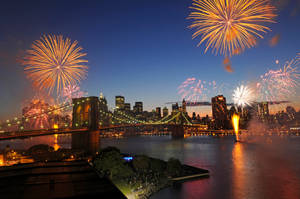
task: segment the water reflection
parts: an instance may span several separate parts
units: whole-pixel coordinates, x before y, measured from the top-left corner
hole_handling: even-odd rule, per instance
[[[27,163],[35,161],[43,161],[66,160],[70,160],[77,159],[88,158],[96,153],[99,149],[100,145],[99,136],[99,132],[95,131],[90,132],[67,134],[57,134],[45,136],[34,137],[23,139],[19,139],[0,141],[0,166],[9,166],[14,164],[23,163]]]
[[[252,188],[250,183],[248,185],[245,183],[251,181],[251,173],[250,176],[245,175],[246,171],[245,169],[246,165],[245,159],[244,149],[244,145],[237,141],[233,148],[232,154],[233,164],[232,181],[233,185],[232,189],[233,193],[233,198],[246,198],[250,192],[248,194],[248,190]]]
[[[54,135],[54,143],[53,147],[56,152],[60,147],[60,145],[58,143],[58,134],[54,134],[53,137]]]
[[[183,198],[193,199],[228,198],[232,199],[249,198],[261,199],[266,198],[287,198],[296,199],[300,198],[300,138],[286,137],[287,138],[275,137],[269,137],[269,142],[265,137],[246,140],[241,143],[235,143],[232,137],[215,138],[211,137],[190,137],[186,139],[173,139],[169,136],[156,136],[113,138],[99,138],[99,134],[97,131],[88,133],[80,133],[61,135],[55,135],[31,138],[20,140],[0,141],[0,150],[3,151],[7,144],[16,151],[28,150],[32,146],[40,144],[46,144],[53,147],[57,151],[61,151],[71,156],[75,153],[83,152],[91,154],[97,151],[99,147],[114,146],[119,147],[123,153],[143,154],[162,159],[167,160],[171,157],[177,158],[184,163],[209,170],[211,174],[209,178],[187,182],[177,187],[165,189],[151,197],[155,199],[160,198]],[[68,150],[73,151],[70,154]]]
[[[92,155],[93,154],[94,154],[98,151],[100,147],[99,132],[100,131],[93,131],[86,133],[88,132],[76,133],[72,134],[72,149],[81,150],[83,150]]]

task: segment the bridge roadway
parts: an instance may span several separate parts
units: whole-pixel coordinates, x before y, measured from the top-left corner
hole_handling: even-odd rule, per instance
[[[104,133],[108,131],[124,131],[127,129],[135,129],[138,127],[145,130],[146,129],[156,128],[161,129],[168,129],[171,133],[171,128],[174,127],[183,127],[184,131],[190,132],[191,131],[198,133],[205,133],[206,135],[213,134],[222,134],[225,132],[222,130],[207,130],[199,129],[199,126],[187,125],[165,124],[128,124],[124,125],[114,125],[105,127],[101,127],[95,131],[103,132]],[[20,131],[4,132],[0,133],[0,140],[17,139],[22,139],[30,137],[58,134],[67,134],[72,133],[87,132],[92,130],[86,128],[78,129],[73,129],[67,128],[65,129],[52,129],[30,130]]]
[[[172,132],[173,127],[183,127],[178,130],[184,130],[185,135],[193,136],[197,136],[201,135],[208,136],[210,135],[215,136],[224,135],[222,136],[230,135],[234,134],[232,130],[205,130],[195,125],[187,125],[165,124],[129,124],[125,125],[116,125],[104,127],[101,127],[95,131],[99,131],[99,133],[103,133],[113,131],[125,131],[129,129],[135,129],[139,126],[141,128],[135,132],[147,131],[147,129],[159,129],[159,131],[167,131]],[[24,138],[40,136],[58,134],[63,134],[76,133],[92,131],[92,130],[86,128],[78,129],[72,129],[68,128],[66,129],[52,129],[34,130],[22,131],[4,132],[0,133],[0,140],[19,139],[24,139]],[[295,132],[287,132],[283,133],[279,132],[270,132],[265,135],[291,135],[300,136],[299,132],[293,133]],[[240,130],[242,134],[247,132],[247,130]]]

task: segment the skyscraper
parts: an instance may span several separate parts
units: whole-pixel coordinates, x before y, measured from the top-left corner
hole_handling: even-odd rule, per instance
[[[156,107],[156,114],[157,118],[161,118],[161,107]]]
[[[105,97],[104,97],[102,93],[100,93],[99,100],[99,110],[100,114],[99,115],[99,125],[102,126],[108,126],[109,124],[109,114],[108,116],[109,112],[108,110],[107,101]]]
[[[143,102],[135,102],[135,106],[133,108],[135,113],[142,113],[143,111]]]
[[[179,110],[179,107],[177,102],[176,104],[172,104],[172,112],[175,112]]]
[[[215,127],[218,129],[224,129],[228,128],[228,114],[226,102],[226,98],[222,95],[218,95],[218,96],[212,98],[212,110],[213,118],[215,121]]]
[[[257,106],[257,112],[258,116],[262,121],[266,122],[268,120],[269,114],[269,109],[268,104],[269,106],[268,102],[260,102],[262,103],[258,103]]]
[[[124,106],[124,108],[126,112],[130,112],[131,108],[131,107],[130,103],[125,103]]]
[[[165,107],[163,109],[163,117],[164,117],[168,116],[169,112],[168,113],[168,109],[169,108]]]
[[[115,99],[115,105],[117,109],[124,110],[125,108],[125,98],[122,96],[116,96]]]
[[[182,110],[185,114],[187,112],[186,107],[186,103],[185,99],[183,99],[182,104]]]

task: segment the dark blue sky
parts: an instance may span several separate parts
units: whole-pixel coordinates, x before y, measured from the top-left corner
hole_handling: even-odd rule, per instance
[[[219,84],[225,84],[233,88],[241,83],[254,80],[269,69],[278,69],[274,61],[278,59],[282,63],[295,57],[300,50],[300,15],[298,14],[299,0],[283,1],[290,3],[280,8],[275,24],[268,24],[273,32],[268,32],[255,48],[248,49],[242,54],[231,59],[234,73],[227,73],[224,69],[222,63],[224,57],[214,55],[210,52],[204,53],[204,45],[196,47],[199,39],[191,40],[192,31],[186,27],[191,23],[186,19],[192,0],[131,0],[67,1],[56,0],[58,1],[8,1],[0,6],[0,65],[1,69],[0,80],[1,97],[0,102],[0,118],[20,113],[20,106],[35,95],[29,83],[24,74],[22,66],[16,62],[17,57],[22,57],[24,50],[30,48],[30,44],[44,34],[61,34],[73,40],[77,40],[87,54],[89,69],[88,77],[80,86],[91,95],[99,95],[100,91],[107,97],[110,106],[114,106],[114,95],[124,95],[127,102],[143,101],[148,111],[156,106],[164,106],[164,102],[181,100],[176,88],[188,77],[193,77],[209,81],[215,80]],[[280,33],[280,42],[274,47],[269,47],[269,39]],[[231,89],[226,89],[223,94],[231,101]]]

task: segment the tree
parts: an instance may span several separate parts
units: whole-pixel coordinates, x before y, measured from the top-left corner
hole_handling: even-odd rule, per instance
[[[113,147],[108,147],[102,150],[101,149],[99,156],[95,159],[94,163],[96,168],[100,171],[102,175],[111,177],[110,178],[110,179],[117,178],[124,178],[128,177],[133,174],[133,172],[129,166],[125,164],[125,161],[117,148]]]
[[[152,169],[155,173],[156,172],[161,175],[162,173],[163,175],[163,173],[166,168],[166,163],[164,161],[157,159],[153,159],[150,161],[150,165],[151,171]]]
[[[149,157],[142,155],[141,156],[137,156],[133,159],[132,163],[135,170],[140,171],[147,171],[150,167],[150,161]]]

